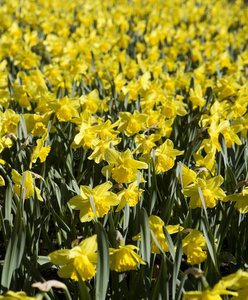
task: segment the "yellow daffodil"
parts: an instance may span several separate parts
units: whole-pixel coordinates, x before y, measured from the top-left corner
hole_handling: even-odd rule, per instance
[[[163,230],[164,222],[160,217],[153,215],[152,214],[149,218],[149,227],[151,232],[152,230],[157,240],[164,252],[165,252],[169,251],[168,244],[167,244]],[[165,226],[169,234],[173,234],[183,230],[183,227],[182,227],[178,225],[169,225]],[[151,236],[152,242],[151,248],[151,252],[159,254],[161,252],[160,251],[157,245]],[[134,241],[139,240],[141,240],[141,233],[140,233],[132,238]]]
[[[37,140],[37,147],[36,145],[33,149],[33,152],[30,159],[30,168],[31,168],[33,163],[35,163],[39,156],[40,159],[40,162],[43,163],[48,155],[51,149],[51,147],[49,146],[44,147],[44,143],[47,138],[48,138],[48,134],[46,133],[44,133],[42,137],[42,138]]]
[[[89,121],[87,122],[82,122],[81,124],[79,133],[76,134],[72,143],[70,147],[73,148],[78,148],[83,147],[84,150],[89,149],[91,146],[93,138],[94,140],[97,136],[97,134],[93,129]]]
[[[142,260],[142,259],[134,250],[138,251],[140,249],[139,248],[133,245],[119,245],[118,249],[111,248],[109,249],[110,259],[110,269],[115,271],[118,272],[123,272],[131,270],[137,270],[138,266],[138,262],[140,264],[146,265],[146,262]]]
[[[113,147],[121,142],[121,138],[111,138],[113,139],[106,140],[106,141],[98,139],[93,139],[91,144],[91,148],[94,150],[92,154],[88,157],[89,160],[93,160],[98,164],[104,159],[105,161],[105,150],[109,148],[111,143],[112,143]]]
[[[135,143],[138,144],[138,145],[134,151],[132,152],[137,154],[141,153],[146,154],[150,152],[153,147],[157,147],[156,146],[155,142],[159,140],[162,137],[158,134],[145,135],[143,134],[139,134],[135,136]]]
[[[174,118],[178,115],[180,116],[184,116],[188,113],[187,112],[185,108],[187,105],[184,103],[180,101],[174,99],[174,95],[166,97],[164,101],[162,101],[161,113],[168,119]]]
[[[240,300],[247,299],[248,285],[248,273],[241,270],[238,270],[237,272],[224,277],[217,283],[216,283],[212,289],[208,288],[202,292],[198,291],[193,291],[185,292],[183,296],[183,300],[203,300],[207,299],[212,300],[220,300],[222,299],[221,295],[228,295],[233,296],[229,299],[234,300]]]
[[[126,203],[128,203],[130,207],[134,207],[138,202],[142,194],[143,191],[144,193],[144,190],[140,188],[138,189],[137,185],[137,181],[134,182],[128,185],[128,188],[124,188],[116,195],[120,198],[120,202],[116,210],[116,212],[120,211],[121,209],[125,207]]]
[[[185,165],[183,163],[182,168],[182,179],[183,187],[185,187],[189,185],[191,183],[195,182],[196,178],[197,178],[197,174],[192,170]],[[179,176],[179,180],[181,180],[180,178]]]
[[[57,250],[49,254],[48,256],[52,263],[56,265],[63,265],[58,271],[58,275],[62,278],[70,278],[73,280],[78,281],[77,271],[83,281],[88,280],[92,278],[96,272],[97,256],[97,234],[92,236],[84,240],[77,246],[70,249],[65,249]]]
[[[100,104],[103,100],[102,101],[99,97],[99,92],[95,89],[87,95],[84,95],[80,97],[80,101],[83,107],[83,109],[87,110],[89,113],[93,114],[97,111]]]
[[[155,162],[154,160],[155,168],[155,173],[158,174],[161,172],[165,172],[169,170],[174,167],[176,156],[181,155],[185,152],[174,149],[174,145],[172,141],[168,139],[165,142],[154,151],[155,157]],[[140,157],[141,160],[146,162],[148,163],[152,163],[152,155],[150,152],[149,154],[145,154]]]
[[[211,172],[212,175],[216,174],[215,173],[216,162],[215,158],[215,154],[214,152],[210,152],[204,157],[198,153],[194,153],[193,156],[197,167],[204,167]]]
[[[0,295],[0,299],[7,300],[34,300],[37,298],[35,297],[31,297],[27,296],[27,294],[26,293],[22,291],[16,292],[9,290],[9,291],[4,294],[5,295]]]
[[[116,181],[122,183],[128,183],[133,182],[137,180],[138,169],[147,169],[148,165],[144,162],[137,161],[133,159],[133,156],[130,150],[128,149],[124,152],[118,152],[117,150],[111,149],[106,149],[105,154],[105,159],[110,165],[103,167],[102,172],[106,177],[107,170],[109,175],[111,174],[112,178]],[[141,174],[141,182],[144,182],[143,176]]]
[[[0,174],[0,186],[4,186],[5,184],[5,180],[4,179]]]
[[[241,193],[240,193],[229,195],[221,200],[225,202],[228,201],[236,201],[235,205],[234,206],[240,213],[245,214],[248,212],[248,187],[245,187]]]
[[[3,133],[12,133],[16,135],[17,130],[17,126],[19,122],[20,118],[19,114],[16,114],[13,110],[9,109],[8,109],[2,114],[0,122],[0,131]]]
[[[193,105],[193,109],[197,109],[195,108],[199,107],[199,109],[203,109],[202,108],[205,104],[206,101],[203,96],[202,89],[200,84],[198,84],[193,88],[195,89],[190,89],[190,92],[189,90],[190,95],[188,99],[189,100],[191,101]]]
[[[40,137],[47,131],[47,127],[51,114],[51,112],[41,115],[35,114],[25,114],[23,115],[24,117],[28,133],[32,133],[34,137]]]
[[[192,265],[197,264],[199,264],[205,260],[206,260],[207,256],[207,251],[206,253],[207,247],[206,241],[201,231],[196,230],[192,230],[182,241],[183,251],[183,253],[187,255],[187,262]]]
[[[96,211],[97,217],[101,218],[102,217],[107,214],[110,209],[110,206],[118,205],[120,201],[117,195],[109,191],[113,184],[109,181],[106,182],[93,188],[93,189],[87,186],[80,186],[80,195],[75,196],[70,199],[69,203],[72,208],[76,210],[80,210],[79,218],[81,222],[88,222],[94,219],[94,213],[90,201],[90,195],[92,195]]]
[[[205,180],[200,178],[197,178],[196,182],[189,185],[182,190],[182,192],[186,197],[190,197],[190,201],[189,204],[192,209],[199,207],[203,208],[204,207],[202,201],[200,197],[198,188],[202,188],[201,189],[206,207],[208,207],[212,208],[216,206],[218,200],[223,200],[226,196],[224,191],[220,188],[220,186],[223,182],[224,181],[221,175],[219,175],[209,179]]]
[[[119,113],[120,123],[118,127],[118,129],[121,133],[122,132],[124,131],[125,135],[130,136],[131,136],[137,133],[142,130],[145,130],[146,128],[146,123],[148,119],[148,115],[144,114],[140,114],[136,109],[133,114],[133,116],[131,113],[127,112],[121,112]]]
[[[16,170],[12,169],[12,180],[13,180],[15,184],[14,187],[15,192],[19,197],[21,194],[21,181],[23,176],[25,176],[25,180],[22,191],[22,194],[23,196],[26,189],[26,194],[25,199],[32,197],[35,191],[38,199],[38,200],[43,201],[43,200],[40,194],[41,191],[34,185],[34,182],[32,174],[34,174],[29,171],[24,171],[21,176]]]
[[[49,102],[48,106],[54,111],[56,112],[56,115],[59,121],[62,122],[66,122],[70,120],[74,117],[77,117],[78,115],[78,111],[77,109],[79,108],[80,104],[79,100],[75,99],[68,99],[67,95],[66,97]]]

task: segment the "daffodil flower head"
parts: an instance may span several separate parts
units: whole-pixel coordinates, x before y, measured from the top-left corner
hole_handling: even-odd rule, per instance
[[[125,188],[118,193],[117,195],[120,199],[120,202],[116,210],[116,212],[120,211],[121,209],[125,207],[126,203],[128,203],[130,207],[134,207],[138,202],[141,197],[142,193],[144,190],[140,188],[138,189],[137,185],[137,181],[134,182],[128,185],[128,188]]]
[[[157,134],[152,134],[148,136],[143,134],[139,134],[135,136],[135,143],[138,144],[138,145],[134,151],[132,152],[135,153],[141,153],[146,154],[150,152],[153,147],[157,147],[156,146],[155,142],[159,140],[161,137],[161,135]]]
[[[118,272],[123,272],[131,270],[137,270],[138,268],[138,263],[141,264],[145,265],[146,263],[134,250],[138,251],[140,249],[139,248],[133,245],[119,245],[118,249],[111,248],[109,249],[110,259],[110,269],[115,271]]]
[[[121,132],[125,131],[124,132],[126,136],[131,136],[137,133],[142,130],[145,130],[146,128],[146,123],[148,119],[149,116],[146,114],[142,114],[135,110],[133,114],[133,116],[131,113],[127,112],[120,112],[119,115],[120,121],[118,129]]]
[[[247,299],[248,285],[248,273],[241,270],[238,270],[237,272],[224,277],[217,283],[216,283],[212,289],[208,288],[203,291],[193,291],[185,292],[183,296],[183,300],[220,300],[222,299],[221,295],[229,295],[233,297],[229,298],[232,300]]]
[[[21,196],[21,192],[23,196],[26,189],[26,192],[25,199],[29,199],[33,195],[35,191],[38,199],[38,200],[43,201],[43,200],[40,194],[40,191],[34,184],[32,173],[30,171],[26,171],[21,174],[23,175],[21,175],[14,169],[12,169],[12,179],[14,182],[15,183],[14,188],[15,193],[19,196]],[[22,177],[25,176],[25,179],[22,191],[21,190],[21,185]]]
[[[204,207],[199,193],[199,189],[197,188],[201,188],[202,193],[206,207],[208,207],[212,208],[216,206],[218,200],[222,200],[225,196],[225,192],[220,188],[220,186],[223,182],[224,181],[221,175],[219,175],[209,179],[205,180],[200,178],[197,178],[196,182],[191,184],[183,189],[182,192],[186,197],[190,197],[190,201],[189,204],[192,209],[194,209],[198,207],[202,208]]]
[[[19,300],[17,299],[22,300],[33,300],[37,299],[36,297],[32,297],[28,296],[25,292],[22,291],[16,292],[10,290],[8,291],[4,294],[5,295],[0,296],[0,299],[11,300],[16,300],[14,299]]]
[[[189,184],[194,182],[196,180],[197,176],[197,174],[192,170],[185,165],[183,163],[182,168],[182,181],[183,187],[185,187],[189,185]],[[181,178],[179,176],[179,182],[181,182]]]
[[[96,272],[97,256],[97,235],[92,236],[84,240],[77,246],[71,249],[57,250],[49,254],[48,256],[52,263],[56,265],[62,265],[63,267],[58,270],[58,275],[62,278],[70,278],[73,280],[78,281],[77,271],[83,281],[88,280],[92,278]]]
[[[105,150],[109,148],[111,143],[112,143],[113,147],[121,142],[121,138],[113,138],[105,141],[97,138],[95,139],[93,139],[91,143],[91,147],[94,151],[93,152],[88,158],[90,160],[94,160],[98,165],[104,158],[105,160]]]
[[[206,241],[203,235],[200,231],[196,230],[192,230],[182,241],[183,251],[183,253],[187,255],[187,262],[192,265],[197,264],[199,264],[205,260],[206,260],[207,257],[206,248],[207,250]]]
[[[44,133],[42,137],[42,138],[37,140],[37,147],[36,145],[33,149],[33,152],[31,156],[30,163],[30,168],[31,168],[33,163],[35,163],[39,156],[40,159],[40,162],[43,163],[48,155],[51,149],[51,147],[50,146],[44,147],[44,143],[47,138],[48,138],[48,134],[46,133]]]
[[[149,223],[150,233],[152,230],[157,240],[164,252],[168,252],[169,248],[165,238],[164,232],[163,230],[164,222],[160,217],[153,215],[152,214],[149,218]],[[173,234],[183,230],[183,229],[184,228],[179,225],[167,225],[166,228],[169,234]],[[151,252],[154,253],[160,254],[160,252],[159,248],[155,242],[152,238],[152,234],[151,237],[152,243],[151,248]],[[141,233],[140,233],[132,238],[134,241],[139,240],[141,240]]]
[[[248,212],[248,187],[245,187],[241,193],[237,193],[235,194],[229,195],[222,199],[222,201],[226,202],[229,201],[234,201],[236,202],[234,206],[240,213],[245,214]]]
[[[69,203],[72,208],[76,210],[80,210],[79,218],[81,222],[88,222],[94,219],[94,213],[91,206],[90,199],[90,195],[92,196],[94,203],[96,211],[97,217],[101,218],[110,210],[110,206],[118,205],[120,201],[117,195],[109,191],[113,184],[109,181],[106,182],[93,188],[93,189],[87,186],[80,186],[80,191],[82,192],[78,195],[70,199]]]
[[[133,156],[130,150],[131,149],[128,149],[124,152],[118,152],[117,150],[111,149],[106,149],[105,154],[105,159],[110,165],[103,167],[102,172],[106,177],[107,170],[109,175],[110,174],[111,174],[113,179],[118,182],[123,183],[128,183],[133,182],[137,180],[138,169],[147,169],[148,165],[144,162],[137,161],[133,159]],[[141,174],[141,182],[144,182],[144,178]]]
[[[174,149],[174,145],[172,141],[168,139],[165,142],[154,151],[155,161],[154,160],[155,169],[155,173],[158,174],[161,172],[165,172],[173,168],[173,167],[175,163],[176,156],[181,155],[185,152]],[[140,157],[141,160],[146,162],[148,163],[152,163],[153,158],[151,153],[147,154],[145,154]]]
[[[74,117],[77,117],[78,115],[78,111],[77,109],[79,108],[80,104],[79,100],[75,99],[68,99],[68,97],[67,96],[60,99],[57,99],[48,103],[49,108],[55,111],[57,117],[60,122],[66,122],[70,120]]]

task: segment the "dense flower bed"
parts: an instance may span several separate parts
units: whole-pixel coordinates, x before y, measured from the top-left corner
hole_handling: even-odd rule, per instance
[[[248,6],[242,1],[211,0],[169,1],[138,0],[130,1],[75,1],[53,0],[6,1],[1,2],[0,43],[0,216],[0,245],[1,299],[149,299],[223,299],[246,299],[248,291],[247,219],[248,205],[248,138],[248,84]]]

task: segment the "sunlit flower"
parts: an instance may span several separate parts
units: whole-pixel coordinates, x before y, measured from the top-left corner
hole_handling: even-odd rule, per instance
[[[196,230],[192,230],[182,241],[183,251],[183,253],[187,255],[187,262],[192,265],[197,264],[199,264],[205,260],[206,260],[207,256],[207,251],[206,253],[207,247],[206,241],[201,231]]]
[[[134,160],[131,152],[128,148],[125,152],[118,152],[117,150],[111,149],[106,149],[105,154],[105,160],[111,164],[104,167],[103,166],[102,173],[106,176],[108,170],[108,174],[111,175],[114,180],[121,183],[128,183],[133,182],[137,180],[138,169],[147,169],[148,165],[146,163]],[[141,174],[141,182],[143,181],[144,182],[143,176]]]
[[[181,155],[185,152],[174,149],[174,145],[172,141],[168,139],[163,143],[163,144],[156,148],[155,152],[154,150],[155,159],[154,163],[155,167],[155,173],[158,174],[161,172],[165,172],[173,168],[173,167],[175,163],[176,156]],[[147,162],[152,164],[152,160],[153,158],[151,153],[147,154],[145,154],[140,157],[140,160]]]
[[[146,123],[148,119],[148,115],[146,114],[140,114],[136,109],[133,114],[133,116],[131,113],[127,112],[121,112],[119,113],[120,123],[118,129],[121,132],[125,131],[124,132],[127,136],[131,136],[137,133],[142,130],[145,130],[146,128]]]
[[[0,295],[0,299],[7,300],[13,300],[17,299],[22,300],[33,300],[37,299],[35,297],[31,297],[27,296],[28,295],[24,292],[23,291],[15,292],[14,292],[10,290],[8,291],[3,295]]]
[[[82,280],[88,280],[92,278],[96,272],[97,256],[97,234],[92,236],[84,240],[77,246],[71,249],[65,249],[57,250],[49,254],[48,256],[53,264],[58,265],[63,265],[58,271],[58,275],[62,278],[70,278],[78,282],[78,278],[77,271]]]
[[[125,207],[126,203],[128,203],[130,207],[134,207],[138,202],[141,197],[142,193],[144,190],[140,188],[138,189],[137,185],[137,181],[134,182],[128,185],[128,188],[124,188],[116,195],[120,198],[120,202],[116,210],[116,212],[120,211],[121,209]]]
[[[24,194],[26,191],[25,199],[27,199],[33,196],[34,192],[36,193],[38,200],[43,201],[43,200],[40,194],[41,191],[34,185],[34,182],[32,174],[30,171],[26,171],[21,174],[23,175],[21,175],[14,169],[12,169],[12,179],[14,182],[15,183],[14,188],[15,193],[20,197],[22,192],[22,198]],[[25,179],[22,190],[21,192],[21,183],[22,179],[25,175]]]
[[[139,248],[133,245],[119,245],[119,249],[109,248],[110,260],[110,269],[115,271],[118,272],[123,272],[131,270],[137,270],[138,266],[138,263],[141,264],[145,265],[146,263],[142,259],[134,250],[139,250]]]
[[[152,230],[159,244],[163,250],[165,252],[169,251],[169,248],[165,238],[164,232],[163,230],[164,222],[160,217],[153,215],[152,214],[149,218],[149,223],[150,233]],[[167,225],[165,227],[169,234],[173,234],[183,230],[183,229],[184,228],[179,225]],[[160,251],[156,243],[151,236],[152,243],[151,248],[151,252],[159,254],[161,252]],[[132,238],[134,241],[139,240],[141,240],[141,233],[140,233]]]
[[[248,212],[248,187],[245,187],[241,193],[237,193],[235,194],[229,195],[226,197],[221,200],[225,202],[228,201],[234,201],[236,202],[234,206],[240,213],[245,214]]]
[[[79,218],[81,222],[88,222],[94,219],[94,213],[90,201],[90,195],[92,196],[94,203],[96,211],[97,217],[101,218],[110,210],[110,206],[118,205],[120,201],[116,194],[108,190],[112,187],[112,183],[109,181],[106,182],[93,188],[93,189],[87,186],[80,186],[80,195],[75,196],[70,199],[69,203],[72,208],[76,210],[80,210]]]
[[[222,200],[226,196],[224,191],[220,188],[220,186],[223,182],[224,181],[221,175],[219,175],[209,179],[205,180],[200,178],[197,178],[196,182],[189,185],[182,190],[182,192],[186,197],[190,197],[190,201],[189,204],[192,209],[199,207],[203,208],[204,207],[200,196],[198,188],[201,188],[202,193],[206,208],[207,207],[208,207],[212,208],[216,206],[218,200]]]

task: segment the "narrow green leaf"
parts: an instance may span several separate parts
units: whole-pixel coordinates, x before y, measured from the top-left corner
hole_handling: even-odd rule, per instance
[[[172,284],[172,299],[174,300],[176,296],[176,292],[177,280],[180,269],[183,252],[182,245],[181,233],[179,231],[178,236],[178,238],[176,251],[175,260],[173,266]]]
[[[1,287],[2,291],[9,289],[12,277],[15,270],[19,268],[24,252],[26,235],[23,223],[23,219],[21,207],[20,203],[18,203],[17,208],[14,225],[14,227],[8,244],[4,262],[1,279]]]
[[[166,241],[168,245],[169,250],[172,256],[173,261],[175,261],[175,253],[174,244],[169,233],[168,232],[165,226],[163,226],[163,233],[164,231]]]
[[[28,136],[27,131],[25,120],[22,114],[20,114],[20,121],[24,135],[24,138],[27,138],[27,134]]]
[[[90,195],[90,202],[92,209],[94,213],[95,219],[95,221],[98,221],[97,216],[97,215],[94,202],[92,195]]]
[[[110,270],[109,263],[109,248],[107,235],[105,230],[101,224],[102,223],[96,222],[95,227],[97,235],[98,249],[97,265],[96,282],[96,293],[95,297],[97,300],[101,300],[106,298],[107,291],[109,280],[109,274]]]
[[[80,299],[86,300],[90,300],[92,299],[90,295],[86,285],[84,281],[82,279],[75,266],[74,267],[77,274],[78,279],[78,283],[79,289]]]

